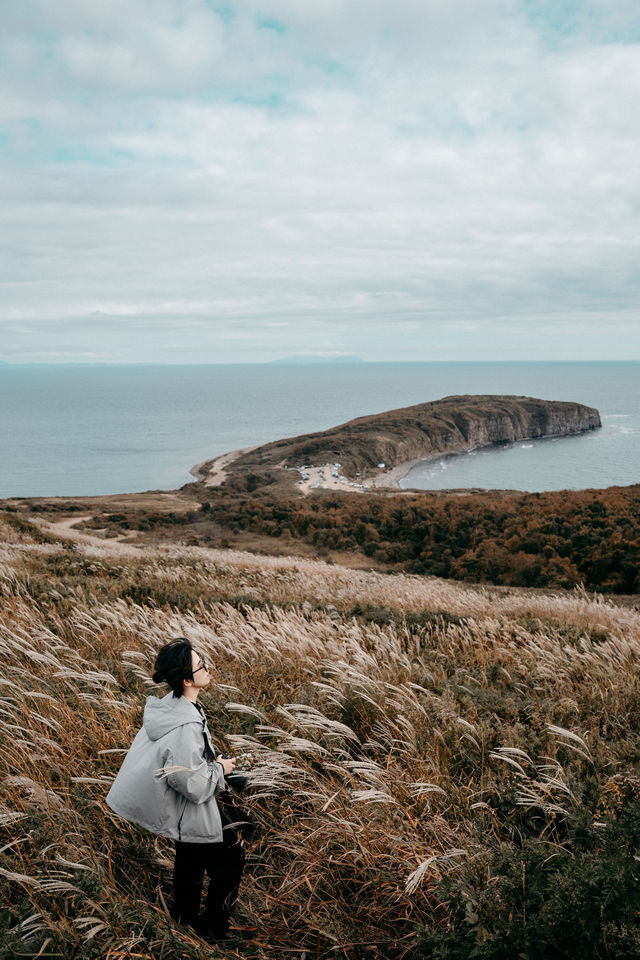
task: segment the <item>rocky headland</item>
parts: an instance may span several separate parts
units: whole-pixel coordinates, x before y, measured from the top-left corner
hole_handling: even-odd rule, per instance
[[[328,430],[275,441],[225,457],[225,475],[258,474],[283,469],[300,471],[304,481],[304,470],[322,470],[339,467],[340,478],[365,486],[392,486],[417,462],[466,452],[472,449],[524,440],[578,435],[601,427],[600,415],[596,409],[576,402],[552,401],[520,396],[484,395],[468,395],[450,397],[355,419]],[[208,485],[220,482],[219,458],[198,465],[193,472]],[[315,486],[333,485],[331,478],[322,473]]]

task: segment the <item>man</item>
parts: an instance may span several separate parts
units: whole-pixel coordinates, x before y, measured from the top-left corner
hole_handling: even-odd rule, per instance
[[[161,648],[155,661],[153,679],[157,683],[166,682],[172,690],[164,698],[148,697],[144,711],[143,725],[136,736],[105,800],[116,814],[154,833],[173,839],[175,844],[173,917],[178,921],[192,926],[211,943],[228,937],[230,915],[237,896],[245,862],[245,854],[236,830],[225,824],[215,797],[227,788],[225,778],[235,769],[236,759],[216,755],[205,716],[197,700],[199,693],[212,681],[206,664],[185,638],[177,638]],[[204,913],[199,915],[201,896],[205,870],[210,878]]]

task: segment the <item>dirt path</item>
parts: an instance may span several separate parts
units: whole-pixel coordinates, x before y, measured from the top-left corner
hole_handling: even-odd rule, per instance
[[[75,516],[54,522],[47,521],[42,518],[31,517],[30,520],[45,533],[81,545],[96,547],[100,547],[107,553],[118,556],[139,556],[145,552],[143,548],[127,543],[122,543],[120,538],[102,538],[74,528],[76,525],[92,519],[92,515],[80,516]]]

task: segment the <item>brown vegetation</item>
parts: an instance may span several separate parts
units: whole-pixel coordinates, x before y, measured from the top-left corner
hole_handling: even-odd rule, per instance
[[[248,530],[278,538],[285,533],[294,540],[301,539],[323,550],[355,550],[393,568],[476,582],[489,582],[508,585],[568,587],[582,583],[590,589],[622,593],[640,593],[638,558],[640,554],[640,486],[537,494],[475,493],[469,496],[429,494],[378,497],[326,494],[311,499],[227,498],[221,493],[209,499],[208,517],[234,530]]]
[[[192,484],[190,509],[158,512],[139,507],[115,514],[96,499],[93,504],[93,518],[88,525],[109,535],[135,534],[143,543],[171,540],[203,545],[236,546],[287,555],[292,553],[329,558],[344,564],[426,574],[472,582],[485,582],[503,585],[569,588],[581,584],[592,590],[629,595],[640,592],[640,486],[534,494],[499,491],[460,493],[363,494],[356,496],[340,492],[320,492],[305,498],[274,494],[270,485],[262,487],[248,475],[212,489]],[[27,503],[18,516],[30,516]]]
[[[292,558],[285,560],[197,548],[150,548],[138,557],[123,557],[109,540],[66,545],[31,535],[25,522],[16,541],[0,546],[0,639],[4,668],[0,724],[1,956],[167,960],[210,957],[211,949],[169,917],[172,845],[114,817],[103,800],[140,720],[146,695],[163,693],[149,679],[154,652],[171,635],[189,635],[214,667],[214,680],[202,699],[219,746],[252,754],[255,789],[247,804],[262,831],[249,845],[249,863],[236,922],[250,937],[224,948],[218,955],[273,960],[290,957],[456,958],[522,956],[543,960],[569,955],[621,960],[640,953],[640,903],[638,899],[640,728],[638,673],[640,614],[578,591],[558,596],[471,588],[417,576],[374,574]]]

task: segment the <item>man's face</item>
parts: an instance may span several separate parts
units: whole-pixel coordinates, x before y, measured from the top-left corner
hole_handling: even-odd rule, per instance
[[[192,658],[192,667],[193,677],[191,682],[196,689],[202,689],[209,685],[211,678],[202,658],[194,649],[191,654]]]

